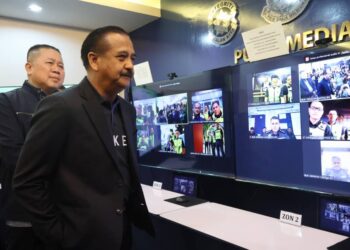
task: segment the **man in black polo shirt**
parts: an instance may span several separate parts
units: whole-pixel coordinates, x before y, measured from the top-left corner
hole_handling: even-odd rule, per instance
[[[7,242],[7,249],[12,250],[16,249],[20,250],[27,249],[25,250],[39,249],[40,241],[33,233],[30,219],[20,204],[18,204],[11,190],[12,177],[21,149],[30,126],[30,122],[35,109],[38,103],[43,97],[56,91],[63,83],[65,74],[63,63],[60,51],[56,48],[45,44],[31,46],[27,53],[27,62],[25,66],[28,78],[24,83],[22,87],[9,92],[0,94],[0,150],[2,153],[2,159],[0,167],[0,183],[2,188],[0,190],[0,207],[2,216],[4,216],[6,223],[6,236],[2,235],[0,242]]]

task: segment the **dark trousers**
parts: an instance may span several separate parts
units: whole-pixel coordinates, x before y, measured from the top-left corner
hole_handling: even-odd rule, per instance
[[[45,248],[43,244],[40,240],[34,233],[33,229],[30,227],[26,228],[18,227],[11,227],[7,226],[6,231],[6,236],[7,246],[6,250],[44,250]]]
[[[120,250],[131,250],[132,246],[132,229],[130,221],[127,214],[125,212],[123,215],[123,235],[122,242]]]

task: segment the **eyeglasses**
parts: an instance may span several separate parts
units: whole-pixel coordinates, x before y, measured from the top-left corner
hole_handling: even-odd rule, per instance
[[[323,111],[323,108],[321,107],[310,106],[310,109],[316,111]]]

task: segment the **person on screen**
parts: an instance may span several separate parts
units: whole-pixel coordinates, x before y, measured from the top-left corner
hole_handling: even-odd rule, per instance
[[[333,136],[330,126],[325,122],[320,119],[322,118],[324,111],[323,105],[321,102],[317,101],[312,101],[308,109],[309,115],[309,136],[312,137],[319,139],[328,138],[334,137]]]
[[[64,65],[61,53],[58,49],[50,45],[44,44],[39,44],[31,47],[27,53],[27,60],[25,64],[25,68],[27,75],[27,80],[25,80],[21,88],[18,88],[9,92],[0,94],[0,149],[3,153],[3,160],[0,167],[4,172],[4,176],[0,176],[0,181],[1,185],[0,192],[4,194],[6,199],[0,201],[0,210],[4,211],[3,215],[6,221],[6,235],[7,249],[16,250],[20,250],[24,249],[33,250],[43,246],[42,241],[33,228],[31,218],[26,212],[23,206],[17,200],[11,189],[12,178],[21,149],[30,128],[30,124],[35,110],[39,102],[47,96],[58,91],[58,89],[63,83],[65,75]],[[0,241],[5,241],[0,235]]]
[[[288,135],[290,139],[295,140],[296,138],[295,134],[294,133],[292,128],[288,127],[287,130],[287,135]]]
[[[218,100],[214,100],[212,103],[212,111],[213,111],[211,115],[211,120],[217,122],[224,122],[223,111],[220,106],[220,104]]]
[[[202,105],[198,102],[196,102],[195,104],[194,102],[193,109],[193,115],[192,120],[195,121],[205,121],[205,119],[202,113],[201,106]]]
[[[254,137],[257,136],[256,132],[254,127],[250,127],[249,131],[249,135],[250,137]]]
[[[345,77],[343,80],[342,84],[340,85],[338,90],[337,91],[337,97],[342,98],[346,98],[350,97],[350,87],[348,77]]]
[[[209,134],[208,132],[210,140],[211,150],[213,156],[216,156],[216,141],[215,136],[213,131],[209,130],[208,129]]]
[[[216,142],[216,146],[217,154],[218,157],[223,157],[225,156],[224,149],[224,131],[220,124],[218,123],[217,122],[214,126],[214,134]]]
[[[210,137],[209,135],[205,135],[204,138],[205,148],[204,153],[206,154],[210,154],[210,147],[209,149],[210,143]]]
[[[330,74],[327,70],[324,70],[322,74],[322,80],[318,83],[317,88],[317,93],[318,97],[324,97],[331,98],[334,93],[333,87],[331,83],[331,79]]]
[[[278,75],[272,75],[271,78],[271,84],[267,89],[265,93],[265,102],[268,103],[280,103],[281,101],[281,94],[280,79]]]
[[[349,174],[347,169],[342,168],[341,158],[338,156],[332,156],[331,159],[331,166],[325,169],[324,176],[330,177],[332,180],[343,181],[350,181]]]
[[[183,150],[185,145],[184,146],[184,142],[183,140],[180,136],[180,131],[178,130],[175,131],[175,136],[173,140],[174,153],[175,152],[177,154],[183,154]]]
[[[77,86],[45,98],[40,102],[32,120],[31,127],[24,144],[15,171],[13,181],[13,189],[17,198],[30,216],[34,229],[46,244],[46,249],[76,249],[92,250],[101,249],[105,250],[132,249],[132,224],[154,235],[154,231],[137,173],[136,129],[136,112],[134,107],[117,94],[129,86],[133,75],[135,52],[130,36],[125,30],[117,26],[107,26],[91,31],[82,43],[81,56],[87,74]]]
[[[286,131],[280,129],[280,122],[278,117],[276,116],[272,116],[270,120],[270,130],[266,132],[264,136],[265,138],[274,139],[290,139]]]
[[[308,77],[308,75],[306,71],[300,71],[300,78],[299,82],[301,99],[317,98],[317,91],[315,81]]]
[[[155,134],[154,129],[152,126],[149,131],[149,146],[150,148],[154,148],[155,144]]]
[[[292,80],[291,75],[288,75],[285,80],[285,85],[284,83],[281,89],[280,97],[281,99],[281,103],[291,103],[292,101]]]
[[[143,125],[145,122],[145,116],[143,114],[143,109],[141,104],[138,104],[135,109],[136,111],[136,124],[139,125]]]
[[[337,140],[346,140],[346,139],[348,136],[348,131],[346,127],[341,124],[340,123],[338,119],[338,114],[336,110],[330,110],[328,114],[328,125],[330,126],[333,136],[334,139]]]
[[[146,125],[150,125],[154,124],[155,116],[155,115],[152,105],[147,105],[146,108],[145,123]]]
[[[157,123],[161,124],[159,123],[167,123],[167,119],[164,113],[164,110],[162,109],[158,112]]]
[[[209,121],[210,119],[211,113],[210,113],[208,105],[205,105],[203,114],[205,121]]]
[[[149,145],[149,139],[143,132],[138,138],[137,148],[140,150],[147,150]]]

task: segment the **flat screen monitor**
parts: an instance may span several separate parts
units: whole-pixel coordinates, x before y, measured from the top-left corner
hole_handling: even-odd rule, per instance
[[[137,147],[139,154],[139,161],[141,165],[165,168],[203,174],[210,174],[233,177],[234,173],[233,127],[232,101],[232,66],[201,73],[193,76],[138,86],[132,87],[133,104],[136,110],[137,140]]]
[[[350,122],[350,46],[348,42],[337,45],[309,50],[238,66],[233,68],[233,78],[237,80],[239,84],[233,88],[233,114],[237,114],[235,123],[236,163],[236,178],[251,181],[347,196],[350,195],[350,140],[349,136]]]
[[[343,202],[325,198],[320,199],[319,224],[320,229],[337,233],[345,235],[350,237],[350,202]]]
[[[186,176],[182,175],[174,175],[173,180],[173,191],[179,193],[190,196],[196,196],[197,188],[197,182],[195,177]]]

